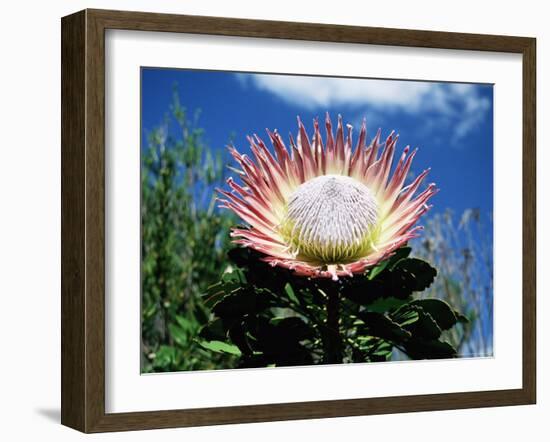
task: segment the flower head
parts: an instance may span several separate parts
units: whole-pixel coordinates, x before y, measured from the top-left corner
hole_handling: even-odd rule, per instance
[[[419,234],[420,226],[414,227],[417,221],[430,207],[426,203],[437,191],[433,183],[419,194],[417,192],[429,170],[422,173],[408,185],[404,186],[416,150],[410,152],[407,145],[391,174],[397,138],[392,132],[382,144],[379,131],[367,147],[366,140],[366,124],[364,120],[355,148],[352,147],[352,127],[348,124],[346,137],[340,116],[335,138],[328,113],[326,119],[326,140],[322,139],[318,122],[314,120],[314,131],[311,142],[299,118],[296,142],[290,136],[290,150],[286,146],[277,131],[267,132],[273,146],[274,155],[258,136],[248,137],[254,159],[240,153],[233,147],[228,148],[241,169],[236,169],[242,184],[237,183],[232,177],[227,180],[231,192],[219,189],[221,206],[233,210],[248,226],[244,228],[234,228],[231,233],[235,243],[262,252],[264,260],[274,266],[286,267],[303,276],[337,278],[363,272],[368,268],[391,256],[394,251]]]

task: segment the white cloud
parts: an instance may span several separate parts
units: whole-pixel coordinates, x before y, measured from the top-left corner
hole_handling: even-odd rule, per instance
[[[322,110],[339,105],[344,105],[359,108],[368,107],[383,113],[398,111],[413,114],[426,111],[432,119],[450,125],[453,141],[458,141],[467,135],[485,118],[490,106],[489,99],[480,95],[476,86],[468,84],[452,84],[397,80],[351,79],[259,74],[255,75],[237,74],[239,79],[244,86],[252,85],[258,89],[272,93],[288,103],[310,110],[318,109]]]

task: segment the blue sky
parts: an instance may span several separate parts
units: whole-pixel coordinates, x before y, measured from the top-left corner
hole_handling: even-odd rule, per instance
[[[400,135],[398,152],[407,145],[420,148],[412,167],[417,174],[427,167],[433,168],[428,179],[437,183],[440,193],[433,198],[434,211],[442,211],[449,207],[459,214],[467,208],[479,208],[483,215],[492,213],[493,197],[493,90],[491,85],[456,84],[428,82],[337,78],[239,73],[172,69],[142,68],[142,133],[145,146],[147,132],[162,123],[171,102],[174,84],[178,85],[182,104],[190,111],[201,109],[199,124],[205,131],[205,141],[214,149],[224,149],[232,134],[235,146],[242,152],[248,152],[246,135],[256,133],[267,141],[264,128],[277,129],[285,138],[289,132],[296,133],[296,116],[300,116],[305,125],[311,129],[311,121],[317,116],[322,119],[328,110],[335,123],[338,113],[358,131],[362,117],[366,117],[370,140],[380,126],[384,137],[394,130]]]

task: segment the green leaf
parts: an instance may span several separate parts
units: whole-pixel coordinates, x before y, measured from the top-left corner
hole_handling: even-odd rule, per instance
[[[409,306],[406,305],[400,308],[395,312],[390,315],[393,321],[397,322],[401,327],[405,327],[413,324],[419,320],[419,314],[417,309],[405,308]]]
[[[253,350],[248,341],[253,338],[249,335],[247,333],[246,321],[234,321],[228,329],[227,334],[231,342],[238,347],[243,355],[248,355],[253,352]]]
[[[221,279],[225,284],[230,283],[240,285],[246,284],[246,278],[244,274],[240,268],[234,268],[231,266],[228,267],[229,270],[224,272]]]
[[[437,323],[429,313],[425,311],[419,306],[409,304],[403,308],[414,310],[418,313],[418,319],[404,327],[409,331],[416,337],[420,337],[428,339],[436,339],[440,336],[442,331]]]
[[[393,344],[377,337],[367,336],[362,336],[354,340],[355,344],[352,349],[352,358],[354,362],[380,362],[388,360],[391,356],[393,349]]]
[[[441,336],[442,330],[432,316],[424,311],[419,314],[419,320],[415,324],[413,335],[420,335],[429,339],[437,339]]]
[[[241,356],[241,352],[237,346],[220,341],[199,341],[199,344],[205,349],[220,353],[225,353],[234,355]]]
[[[233,269],[233,270],[225,272],[222,276],[220,281],[209,286],[206,292],[203,296],[205,306],[210,308],[222,299],[228,294],[244,285],[246,282],[244,275],[240,269]]]
[[[219,318],[215,318],[215,319],[202,327],[199,333],[199,337],[203,338],[205,340],[209,341],[218,340],[222,340],[226,338],[227,332],[232,322]]]
[[[294,303],[296,304],[300,304],[300,303],[290,283],[287,283],[285,286],[285,292],[290,300]]]
[[[266,308],[269,304],[265,291],[259,290],[255,290],[251,288],[240,287],[224,297],[213,306],[212,311],[218,316],[223,318],[228,317],[240,317],[249,314],[256,313]]]
[[[226,286],[224,282],[219,282],[208,287],[207,292],[203,296],[203,300],[204,304],[207,308],[211,308],[218,302],[225,297],[228,292],[231,290]]]
[[[420,306],[425,312],[429,313],[431,317],[437,324],[441,330],[447,330],[454,326],[457,322],[457,318],[452,308],[444,301],[437,299],[420,299],[412,302],[411,304]]]
[[[176,351],[174,347],[173,347],[163,345],[159,347],[158,351],[155,352],[154,363],[155,366],[163,368],[166,368],[173,364],[176,358]]]
[[[429,287],[434,280],[437,272],[429,263],[416,258],[407,258],[411,248],[406,247],[400,249],[387,261],[380,264],[364,277],[347,278],[341,282],[341,292],[344,297],[359,305],[368,306],[378,299],[391,297],[406,301],[415,291],[421,291]]]
[[[194,331],[195,327],[196,323],[195,323],[188,319],[180,315],[176,315],[176,320],[178,324],[185,332],[190,333]]]
[[[402,247],[397,249],[391,257],[381,262],[367,271],[367,276],[370,281],[374,279],[385,270],[388,269],[390,270],[400,261],[407,258],[411,251],[411,247]]]
[[[422,291],[429,287],[433,282],[437,274],[437,270],[425,261],[415,258],[409,258],[399,261],[396,265],[394,269],[406,274],[412,278],[412,283],[410,288],[414,291]]]
[[[390,260],[385,260],[371,269],[368,273],[368,278],[369,280],[373,280],[378,275],[386,269],[390,262]]]
[[[157,305],[155,304],[150,304],[150,305],[144,308],[143,307],[142,314],[145,319],[148,319],[154,316],[156,312],[157,308]]]
[[[228,255],[230,259],[236,266],[240,267],[245,275],[246,280],[250,285],[260,287],[271,291],[274,293],[280,293],[288,282],[291,282],[294,290],[296,291],[298,285],[303,284],[309,285],[309,278],[296,278],[292,271],[279,267],[274,267],[264,262],[261,258],[261,253],[247,248],[236,248],[229,251]]]
[[[453,346],[446,342],[421,338],[415,338],[408,341],[405,345],[405,349],[408,355],[413,359],[436,359],[453,358],[457,356],[456,350]]]
[[[403,328],[401,326],[384,315],[373,312],[362,312],[357,315],[364,323],[364,327],[362,331],[366,332],[370,335],[394,342],[401,342],[411,337],[411,333]]]
[[[366,305],[366,308],[370,311],[379,313],[383,313],[394,310],[400,307],[408,301],[400,299],[393,297],[388,297],[386,298],[380,298],[376,300],[370,304]]]
[[[182,328],[175,324],[169,324],[168,327],[170,333],[175,342],[182,347],[186,346],[188,342],[188,336],[186,332]]]
[[[402,247],[395,251],[395,254],[388,260],[390,267],[390,269],[392,269],[402,260],[406,259],[410,255],[412,248],[411,250],[411,247],[404,246],[406,247]]]
[[[265,366],[271,364],[278,366],[301,365],[307,365],[313,363],[311,349],[301,343],[313,336],[313,330],[300,317],[270,318],[266,316],[248,317],[244,325],[247,330],[247,340],[252,350],[244,355],[243,351],[242,366],[246,367],[259,366]]]

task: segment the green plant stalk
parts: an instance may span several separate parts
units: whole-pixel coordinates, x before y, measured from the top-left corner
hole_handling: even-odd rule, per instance
[[[337,287],[331,287],[327,292],[328,297],[326,306],[327,314],[326,324],[327,330],[326,336],[324,344],[325,348],[325,355],[324,362],[327,364],[333,364],[342,363],[343,359],[343,343],[340,331],[340,294]]]

